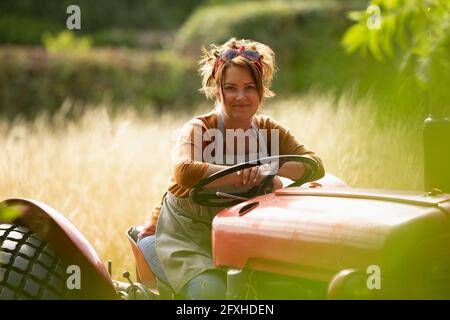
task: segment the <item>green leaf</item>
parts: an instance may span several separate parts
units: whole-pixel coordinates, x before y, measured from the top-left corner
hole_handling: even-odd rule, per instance
[[[392,43],[394,37],[393,36],[395,32],[396,22],[395,18],[392,16],[386,16],[383,20],[382,28],[381,47],[382,47],[383,51],[389,58],[393,58],[394,55]]]
[[[364,24],[360,23],[354,25],[347,30],[344,35],[342,40],[342,44],[348,53],[352,53],[358,49],[362,49],[367,46],[367,29]]]
[[[380,30],[369,30],[368,35],[368,47],[371,53],[374,57],[377,60],[382,61],[383,59],[383,54],[380,47],[380,37],[381,33]]]

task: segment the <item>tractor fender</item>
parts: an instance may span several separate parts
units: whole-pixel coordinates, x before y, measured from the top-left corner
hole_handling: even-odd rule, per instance
[[[8,207],[13,207],[18,209],[20,213],[19,217],[12,221],[13,224],[26,227],[48,242],[48,243],[56,253],[67,266],[67,283],[69,283],[71,275],[77,272],[80,280],[75,288],[70,288],[70,298],[79,299],[119,299],[110,275],[94,249],[88,241],[74,225],[58,211],[47,205],[38,201],[24,198],[10,198],[3,201],[2,204]]]

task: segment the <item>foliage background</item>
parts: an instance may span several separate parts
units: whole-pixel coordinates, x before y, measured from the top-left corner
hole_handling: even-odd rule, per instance
[[[68,97],[81,105],[98,103],[105,100],[114,111],[124,103],[139,110],[155,110],[160,113],[168,110],[189,111],[206,101],[196,90],[200,82],[196,69],[201,46],[225,41],[232,36],[250,38],[269,44],[276,51],[279,70],[274,83],[274,90],[281,96],[304,94],[312,89],[326,93],[330,92],[337,98],[349,90],[358,97],[370,96],[378,102],[379,114],[400,117],[407,122],[411,114],[426,114],[429,103],[426,88],[415,76],[418,70],[426,70],[425,63],[418,67],[406,62],[405,56],[394,54],[397,46],[410,40],[405,37],[408,31],[418,35],[422,34],[420,25],[410,30],[396,21],[416,21],[415,15],[426,5],[424,0],[407,6],[405,1],[376,1],[386,13],[405,7],[410,9],[394,19],[390,13],[383,18],[382,38],[386,29],[404,35],[393,41],[377,40],[376,31],[365,34],[364,23],[367,15],[360,14],[361,21],[346,33],[353,22],[347,17],[349,12],[366,9],[368,3],[364,1],[220,1],[216,0],[178,1],[51,1],[16,1],[8,0],[0,2],[0,114],[12,118],[18,115],[33,118],[43,111],[53,114]],[[82,29],[70,32],[65,29],[66,8],[69,3],[80,5],[82,16]],[[448,101],[447,85],[449,76],[442,71],[442,76],[433,85],[441,87],[437,102]],[[441,33],[439,47],[446,58],[449,51],[448,33]],[[364,53],[364,40],[374,55],[347,54],[359,48]],[[381,59],[377,51],[387,53],[390,59]],[[441,19],[448,29],[448,15]],[[443,30],[442,26],[434,25],[432,30]],[[391,8],[386,3],[397,3],[396,7]],[[440,108],[448,108],[444,103]]]

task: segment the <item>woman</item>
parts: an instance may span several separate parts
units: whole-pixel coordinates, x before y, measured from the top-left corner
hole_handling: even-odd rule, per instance
[[[270,88],[275,67],[274,53],[268,46],[254,41],[233,38],[220,46],[212,45],[209,50],[203,48],[203,56],[200,62],[200,71],[202,78],[202,91],[208,98],[215,99],[216,109],[204,115],[196,117],[183,126],[173,153],[173,174],[170,178],[168,190],[164,196],[161,205],[156,207],[149,222],[141,233],[138,244],[157,277],[171,286],[175,292],[188,299],[225,299],[226,289],[226,276],[225,271],[213,268],[211,249],[211,222],[217,212],[224,208],[198,205],[189,199],[189,192],[200,180],[233,164],[263,156],[285,155],[290,154],[311,156],[320,166],[311,180],[319,179],[325,174],[322,162],[318,156],[299,142],[284,126],[267,116],[256,114],[264,99],[274,95]],[[268,165],[263,165],[239,171],[217,180],[208,187],[217,188],[231,186],[235,188],[249,188],[260,183],[267,173]],[[287,162],[278,169],[277,175],[296,180],[307,174],[308,166],[297,162]],[[282,186],[280,179],[275,176],[273,184],[273,190]]]

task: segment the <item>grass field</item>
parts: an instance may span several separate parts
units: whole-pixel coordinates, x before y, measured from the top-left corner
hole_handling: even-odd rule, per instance
[[[112,258],[114,278],[118,279],[125,268],[134,274],[133,257],[123,232],[131,225],[143,224],[148,217],[152,206],[156,204],[165,190],[170,172],[170,151],[176,139],[177,129],[191,117],[185,114],[174,114],[138,116],[132,112],[125,112],[112,116],[101,106],[93,108],[76,121],[63,120],[62,113],[51,119],[42,117],[31,123],[18,120],[11,123],[0,121],[0,199],[16,196],[33,198],[48,204],[64,214],[88,239],[105,262]],[[375,108],[366,101],[355,103],[350,99],[342,99],[337,103],[330,97],[310,94],[301,98],[274,102],[262,110],[290,128],[298,138],[322,157],[327,171],[343,178],[350,186],[418,190],[422,188],[423,173],[422,148],[420,121],[404,123],[384,121],[382,126],[376,120]]]

